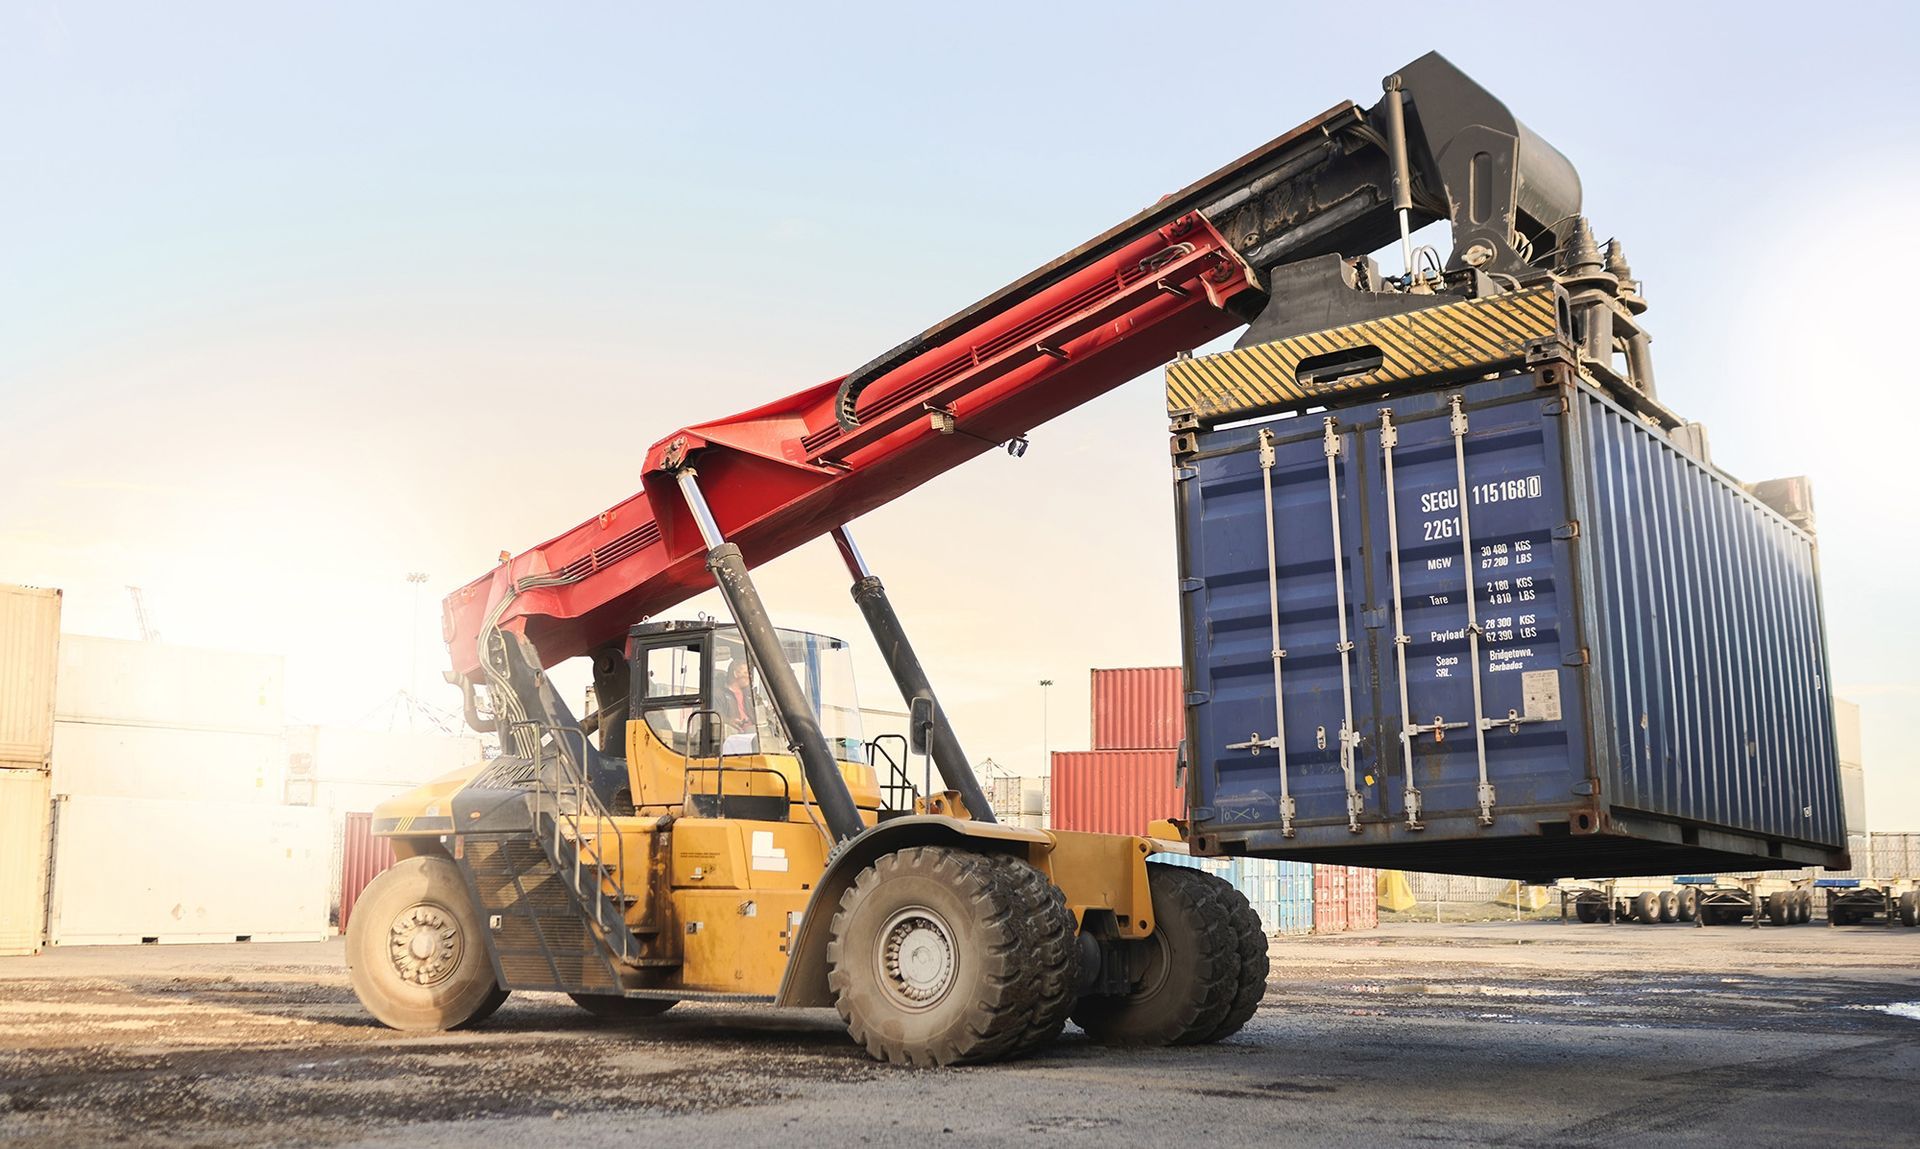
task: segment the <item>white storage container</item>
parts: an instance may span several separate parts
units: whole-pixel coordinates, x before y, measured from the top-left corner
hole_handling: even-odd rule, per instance
[[[40,949],[45,921],[50,815],[48,774],[39,769],[0,769],[0,955],[32,954]]]
[[[319,940],[329,937],[328,904],[332,833],[326,811],[252,804],[75,796],[58,799],[49,940],[54,945]]]
[[[45,769],[50,751],[59,645],[60,590],[0,585],[0,764],[0,768]]]
[[[285,799],[286,746],[281,734],[95,723],[62,719],[56,722],[52,763],[54,792],[61,795],[279,804]]]
[[[61,641],[55,716],[79,721],[214,730],[280,733],[284,725],[284,661],[281,656],[209,650],[154,643],[69,635]]]
[[[287,728],[288,778],[309,778],[320,784],[387,787],[390,793],[408,789],[462,767],[480,762],[483,756],[483,743],[476,736],[452,736],[434,732],[381,732],[329,726],[301,726]]]

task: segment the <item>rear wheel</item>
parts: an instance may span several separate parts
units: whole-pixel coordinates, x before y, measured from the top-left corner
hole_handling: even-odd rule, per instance
[[[1676,891],[1668,890],[1661,892],[1659,896],[1659,921],[1666,923],[1671,923],[1678,920],[1678,896]]]
[[[1635,896],[1632,901],[1632,912],[1636,921],[1645,924],[1657,923],[1660,919],[1660,896],[1657,892],[1648,891]]]
[[[1096,1041],[1124,1045],[1190,1044],[1219,1039],[1246,1020],[1226,1028],[1239,1001],[1245,969],[1233,908],[1220,894],[1222,888],[1238,897],[1230,886],[1202,872],[1155,863],[1146,864],[1154,918],[1152,934],[1133,945],[1138,973],[1131,993],[1082,997],[1073,1010],[1073,1020]]]
[[[1602,915],[1602,907],[1599,903],[1591,901],[1578,901],[1573,908],[1577,918],[1581,923],[1590,924],[1598,922]]]
[[[1699,917],[1699,891],[1691,886],[1679,891],[1677,898],[1677,917],[1680,922],[1693,922]]]
[[[1920,891],[1911,891],[1901,895],[1898,904],[1898,909],[1900,920],[1905,926],[1912,927],[1920,926]]]
[[[1811,890],[1804,889],[1796,892],[1799,910],[1799,921],[1803,924],[1809,923],[1813,920],[1814,906],[1813,895]]]
[[[1764,911],[1769,924],[1776,926],[1786,925],[1793,919],[1794,913],[1790,904],[1793,895],[1787,892],[1777,892],[1767,897]]]
[[[950,847],[913,847],[883,856],[858,874],[833,918],[827,952],[829,985],[851,1036],[879,1060],[922,1066],[988,1061],[1010,1054],[1043,1029],[1052,987],[1060,978],[1072,983],[1074,974],[1055,948],[1036,944],[1036,926],[1023,919],[1029,905],[1016,874],[996,858]]]
[[[476,915],[456,865],[444,857],[418,856],[404,859],[374,879],[357,901],[347,931],[347,958],[351,983],[363,1006],[378,1020],[395,1029],[424,1031],[456,1029],[476,1024],[492,1014],[505,1000],[508,992],[497,985]]]
[[[631,998],[620,996],[596,994],[570,993],[569,998],[582,1009],[598,1018],[619,1021],[634,1021],[659,1016],[678,1004],[671,999]]]

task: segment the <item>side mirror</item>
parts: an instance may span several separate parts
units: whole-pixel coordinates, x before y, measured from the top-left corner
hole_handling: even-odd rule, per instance
[[[923,694],[914,697],[910,702],[909,721],[909,752],[914,755],[925,755],[929,753],[929,745],[935,719],[935,707],[933,697]]]

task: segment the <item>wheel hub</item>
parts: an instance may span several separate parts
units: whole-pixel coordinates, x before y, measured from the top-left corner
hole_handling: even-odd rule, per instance
[[[432,985],[449,976],[459,964],[463,943],[456,918],[442,906],[423,902],[408,908],[395,917],[389,933],[389,957],[401,980],[422,985]]]
[[[931,911],[920,906],[898,911],[887,923],[880,933],[880,982],[897,1002],[911,1009],[925,1009],[938,1002],[953,985],[956,969],[956,949],[948,923]]]

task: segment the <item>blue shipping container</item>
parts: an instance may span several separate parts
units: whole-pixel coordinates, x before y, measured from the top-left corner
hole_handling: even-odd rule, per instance
[[[1584,383],[1544,384],[1545,371],[1183,436],[1176,443],[1192,840],[1199,851],[1529,879],[1844,864],[1845,839],[1813,539],[1715,470],[1678,451],[1662,432]]]
[[[1267,934],[1299,935],[1311,933],[1313,929],[1314,888],[1312,866],[1304,863],[1252,858],[1199,858],[1183,854],[1155,854],[1150,861],[1203,870],[1225,879],[1244,895],[1260,918]]]

